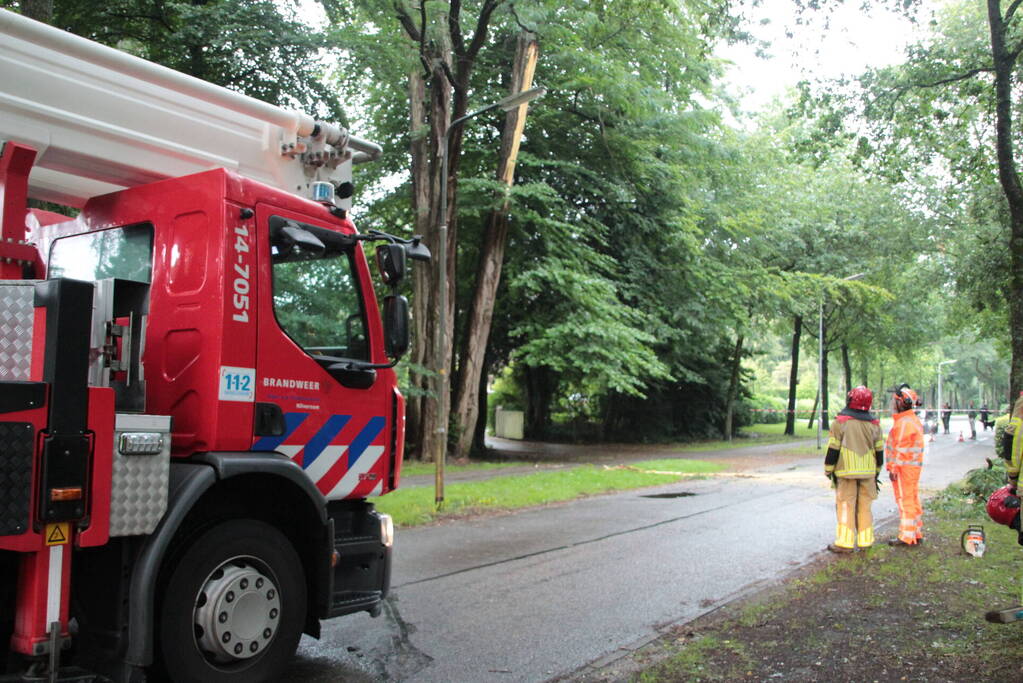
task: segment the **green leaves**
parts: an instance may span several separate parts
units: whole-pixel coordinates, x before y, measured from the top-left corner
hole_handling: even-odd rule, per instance
[[[600,395],[609,391],[642,396],[644,383],[653,379],[670,379],[668,369],[650,349],[657,340],[642,328],[645,316],[621,302],[611,281],[595,272],[580,272],[577,264],[554,257],[542,260],[532,269],[516,276],[509,292],[519,304],[534,313],[511,330],[512,337],[521,341],[512,359],[534,366],[545,366],[559,373],[570,390],[588,395]]]

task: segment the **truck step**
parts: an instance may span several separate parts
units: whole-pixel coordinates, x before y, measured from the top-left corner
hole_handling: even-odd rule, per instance
[[[363,611],[369,611],[375,616],[379,613],[382,596],[381,591],[338,591],[333,594],[331,604],[331,616],[338,616]]]

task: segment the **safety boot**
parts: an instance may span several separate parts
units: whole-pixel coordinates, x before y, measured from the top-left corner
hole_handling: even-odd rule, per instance
[[[830,552],[838,554],[846,554],[853,553],[855,549],[840,546],[833,544],[828,544],[827,548]]]
[[[1023,619],[1023,606],[1018,605],[1013,607],[990,611],[985,614],[985,618],[988,622],[995,623],[1011,623]]]

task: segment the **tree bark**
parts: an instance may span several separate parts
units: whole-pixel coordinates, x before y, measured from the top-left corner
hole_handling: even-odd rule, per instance
[[[843,342],[841,349],[843,364],[845,389],[846,393],[852,389],[852,373],[848,345]]]
[[[814,402],[807,425],[807,429],[813,427],[814,422],[817,417],[817,409],[819,402],[820,396],[820,392],[818,391],[815,396]]]
[[[736,395],[738,388],[738,383],[740,372],[744,337],[741,333],[737,339],[733,356],[731,373],[727,397],[724,430],[725,439],[731,442],[733,429],[733,414]]]
[[[434,71],[430,77],[429,106],[428,172],[426,184],[429,194],[429,205],[424,240],[434,256],[432,267],[427,270],[427,287],[417,292],[417,299],[422,295],[427,330],[423,360],[425,365],[434,371],[432,398],[423,402],[417,440],[420,445],[420,454],[423,459],[431,459],[446,442],[446,433],[448,425],[449,405],[443,398],[442,382],[448,382],[447,370],[450,366],[451,321],[452,297],[448,298],[448,311],[445,349],[441,349],[438,363],[438,349],[441,344],[439,324],[439,293],[441,285],[441,275],[437,256],[442,248],[450,247],[450,238],[447,247],[440,245],[439,224],[439,198],[442,185],[439,151],[450,121],[449,105],[451,88],[442,68],[442,58],[434,59]],[[448,259],[448,278],[449,290],[453,280],[451,269],[454,259]],[[449,201],[449,216],[452,207]]]
[[[486,386],[493,361],[490,353],[485,353],[481,370],[477,393],[477,413],[479,417],[476,421],[471,448],[470,455],[482,455],[486,453],[486,445],[485,440],[487,424],[487,414],[488,406]]]
[[[828,348],[825,344],[823,354],[823,358],[821,362],[822,371],[821,388],[822,386],[821,397],[821,408],[820,425],[823,430],[830,422],[829,412],[828,387],[829,383],[828,360]]]
[[[470,80],[479,53],[488,43],[488,32],[495,10],[507,0],[483,0],[479,6],[473,29],[467,37],[462,34],[462,5],[459,1],[442,5],[422,3],[415,9],[415,19],[403,2],[394,3],[396,18],[416,51],[425,70],[423,87],[429,89],[429,107],[421,112],[417,108],[426,97],[414,97],[410,107],[413,136],[413,189],[417,226],[422,225],[422,237],[437,261],[442,249],[446,255],[446,324],[444,330],[439,330],[441,273],[438,264],[417,280],[415,311],[422,335],[414,350],[413,361],[434,370],[433,395],[411,411],[417,423],[410,439],[418,443],[420,457],[446,455],[450,410],[449,391],[452,356],[457,265],[457,186],[464,126],[451,130],[451,122],[467,113]],[[446,188],[447,211],[443,219],[448,231],[445,244],[440,243],[440,200],[442,188]],[[429,121],[429,134],[423,146],[418,145],[417,127],[425,127],[424,121]],[[441,150],[446,140],[447,177],[442,180]],[[417,96],[418,83],[411,82],[410,95]]]
[[[1018,59],[1018,48],[1012,52],[1006,44],[1006,27],[1012,16],[1002,17],[999,0],[987,0],[991,47],[995,77],[996,111],[996,151],[999,181],[1008,205],[1010,220],[1010,291],[1008,301],[1012,355],[1010,379],[1010,396],[1016,396],[1023,386],[1023,191],[1015,161],[1012,136],[1012,80],[1015,64]]]
[[[54,4],[53,0],[23,0],[20,4],[22,14],[27,17],[45,23],[52,23]]]
[[[458,457],[468,456],[478,416],[478,393],[483,362],[490,331],[496,294],[500,281],[508,229],[507,213],[509,205],[507,195],[501,208],[491,212],[487,220],[480,251],[475,290],[468,314],[460,357],[458,385],[455,398],[455,415],[460,432],[455,451]],[[498,179],[509,188],[513,183],[515,162],[525,120],[526,104],[507,112],[502,137],[497,174]],[[511,95],[531,88],[538,51],[535,35],[524,31],[518,37],[510,89]]]
[[[786,419],[784,434],[792,436],[794,432],[796,416],[796,406],[798,379],[798,372],[800,349],[800,343],[803,323],[802,316],[795,315],[790,355],[791,361]]]
[[[553,381],[551,370],[544,366],[525,366],[526,388],[526,398],[525,423],[526,437],[532,439],[545,437],[550,424],[550,405],[553,393]]]
[[[416,369],[427,368],[434,364],[428,354],[432,348],[431,338],[434,333],[432,310],[431,267],[414,267],[413,272],[414,283],[413,312],[413,347],[411,357],[410,383],[417,389],[416,395],[410,396],[407,403],[406,433],[411,439],[406,448],[409,457],[422,459],[430,455],[421,448],[424,405],[429,400],[430,378]],[[414,219],[414,234],[427,235],[433,230],[431,226],[429,125],[427,118],[425,83],[422,72],[418,69],[410,74],[408,86],[410,102],[411,165],[412,204]]]

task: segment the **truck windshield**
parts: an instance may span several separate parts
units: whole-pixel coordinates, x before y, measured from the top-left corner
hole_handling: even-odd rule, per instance
[[[370,360],[364,312],[350,247],[338,248],[337,238],[341,236],[324,229],[273,216],[270,221],[273,274],[273,301],[276,318],[283,331],[310,355],[317,356]]]
[[[75,235],[56,239],[51,248],[48,271],[50,278],[63,277],[95,282],[107,278],[117,278],[147,283],[151,283],[153,243],[153,226],[146,223]]]

